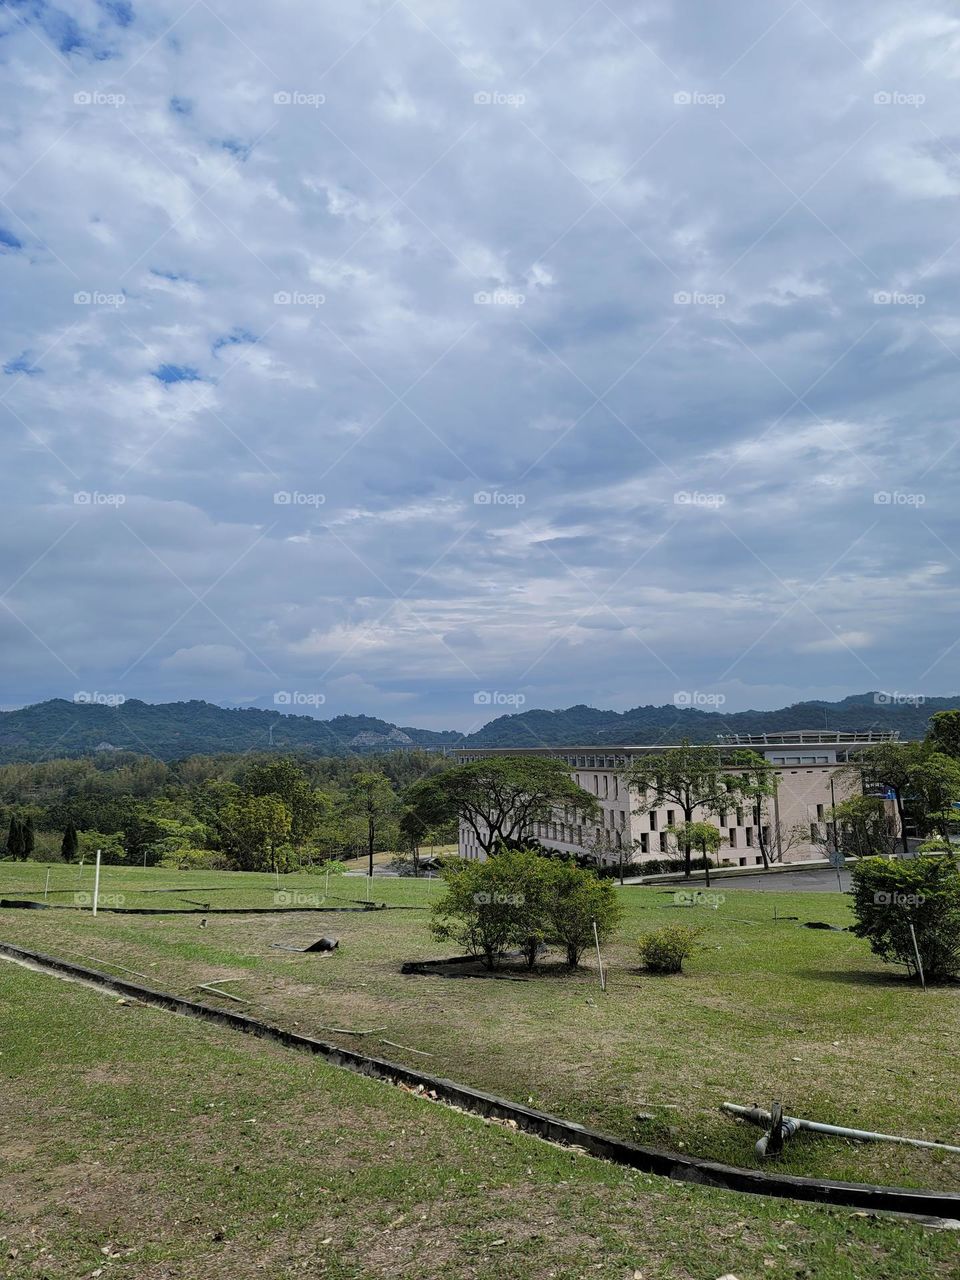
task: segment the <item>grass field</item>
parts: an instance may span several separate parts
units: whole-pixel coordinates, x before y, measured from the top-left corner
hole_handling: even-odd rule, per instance
[[[3,963],[0,978],[3,1032],[0,1072],[0,1273],[9,1280],[290,1280],[294,1277],[507,1280],[712,1280],[728,1272],[746,1280],[903,1280],[944,1280],[956,1274],[957,1236],[916,1225],[685,1186],[611,1167],[263,1042],[110,997]]]
[[[152,986],[217,1003],[220,997],[195,990],[199,982],[243,979],[228,988],[251,1002],[243,1008],[259,1017],[423,1068],[640,1141],[750,1166],[757,1132],[719,1115],[722,1100],[765,1105],[779,1097],[790,1112],[834,1123],[959,1143],[960,1112],[953,1061],[960,1032],[960,987],[938,987],[923,993],[871,956],[866,944],[845,933],[807,930],[784,916],[848,924],[847,900],[839,894],[756,893],[719,886],[723,899],[717,910],[676,908],[670,890],[622,889],[626,921],[607,951],[608,991],[601,994],[594,965],[570,976],[554,964],[529,981],[454,979],[400,975],[401,961],[444,954],[429,934],[427,909],[358,914],[209,915],[204,929],[198,916],[126,916],[84,911],[0,912],[0,938],[77,960],[111,962],[147,975]],[[808,1176],[955,1189],[960,1185],[960,1157],[890,1145],[801,1136],[789,1144],[779,1167]],[[273,904],[277,885],[271,876],[104,868],[101,892],[132,905],[190,906],[182,898],[219,907]],[[702,945],[679,978],[652,977],[637,970],[634,939],[646,929],[677,920],[704,926]],[[443,888],[436,882],[374,878],[371,897],[396,905],[425,907]],[[46,869],[32,864],[1,864],[0,896],[44,887]],[[301,955],[270,948],[274,941],[300,945],[332,931],[342,942],[332,955]],[[52,868],[50,901],[68,901],[77,890],[77,867]],[[323,876],[283,877],[281,894],[323,898]],[[365,879],[337,876],[330,884],[331,905],[366,896]],[[329,1031],[330,1027],[381,1031],[361,1039]],[[381,1037],[420,1053],[380,1046]]]

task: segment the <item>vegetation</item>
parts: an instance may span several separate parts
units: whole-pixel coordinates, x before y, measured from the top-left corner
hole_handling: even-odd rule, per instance
[[[535,968],[542,947],[560,947],[570,968],[576,968],[585,950],[594,944],[594,927],[601,943],[611,937],[623,913],[613,886],[571,861],[547,859],[531,851],[504,849],[482,862],[470,860],[445,870],[446,894],[433,906],[433,933],[438,939],[455,941],[474,955],[483,957],[487,969],[496,969],[511,946],[521,952],[529,969]]]
[[[624,773],[630,786],[636,788],[641,801],[634,812],[645,813],[670,801],[679,806],[684,819],[680,837],[684,861],[684,874],[689,877],[692,871],[694,814],[697,809],[717,815],[736,801],[731,792],[734,781],[724,770],[720,752],[716,747],[695,745],[685,740],[677,748],[636,758]]]
[[[425,778],[410,788],[406,795],[406,802],[425,824],[453,823],[460,817],[472,830],[480,847],[488,853],[502,845],[517,846],[534,823],[555,820],[557,810],[564,810],[581,823],[597,817],[600,811],[599,802],[571,780],[567,765],[559,759],[521,756],[483,759],[450,768]]]
[[[203,1276],[205,1280],[287,1280],[294,1275],[347,1280],[398,1278],[496,1280],[619,1280],[639,1274],[646,1280],[713,1280],[721,1274],[789,1280],[806,1275],[822,1280],[946,1280],[955,1273],[956,1239],[918,1224],[839,1212],[672,1182],[578,1155],[250,1036],[178,1018],[8,965],[0,970],[0,1004],[6,1012],[0,1086],[10,1121],[0,1182],[0,1232],[5,1280],[67,1280],[98,1275],[115,1280]],[[516,995],[521,984],[497,983],[500,995]]]
[[[894,800],[899,823],[901,847],[905,853],[908,849],[908,836],[911,831],[923,837],[935,832],[947,839],[955,801],[960,801],[960,761],[936,749],[932,739],[925,742],[887,742],[874,745],[859,753],[856,761],[839,771],[860,780],[867,795],[883,788]],[[946,733],[945,722],[941,719],[939,733],[942,738]]]
[[[885,961],[906,966],[910,974],[919,978],[916,957],[918,951],[926,981],[941,981],[957,976],[960,971],[960,872],[952,859],[922,856],[911,860],[863,859],[853,869],[853,906],[857,921],[851,929],[857,936],[868,940],[873,951]]]
[[[703,930],[683,925],[672,925],[663,927],[643,935],[637,943],[641,961],[650,972],[661,974],[673,974],[682,972],[683,963],[693,952]]]
[[[152,758],[117,752],[86,759],[0,766],[0,829],[6,832],[4,856],[13,859],[36,857],[74,862],[101,848],[104,862],[142,865],[231,867],[245,870],[288,869],[313,862],[408,847],[409,836],[401,832],[402,793],[413,783],[444,767],[442,757],[421,750],[346,759],[280,756],[193,757],[169,764]],[[456,822],[442,821],[421,829],[419,839],[441,844],[456,840]]]

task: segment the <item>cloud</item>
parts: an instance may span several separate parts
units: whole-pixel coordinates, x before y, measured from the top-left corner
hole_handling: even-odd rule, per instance
[[[400,698],[406,723],[472,724],[476,689],[522,690],[527,706],[670,701],[676,688],[727,690],[729,706],[771,705],[818,690],[955,687],[958,597],[956,289],[960,264],[951,205],[960,180],[952,107],[960,26],[929,5],[914,14],[860,0],[817,16],[801,4],[772,17],[760,0],[690,15],[664,4],[619,11],[562,0],[528,6],[298,4],[278,15],[243,0],[224,10],[106,2],[79,6],[20,5],[4,36],[3,279],[18,305],[0,310],[5,460],[0,479],[6,606],[0,624],[12,702],[96,686],[148,697],[270,698],[276,689],[333,688],[324,711],[378,711]]]

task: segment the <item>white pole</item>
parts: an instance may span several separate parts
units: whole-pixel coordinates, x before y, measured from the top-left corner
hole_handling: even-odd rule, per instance
[[[605,978],[602,963],[597,926],[595,919],[593,922],[593,928],[595,940],[597,957],[601,990],[605,992]]]
[[[925,991],[925,978],[917,942],[914,926],[910,921],[909,927],[914,949],[918,971],[920,977],[923,990]]]
[[[50,870],[51,869],[47,868],[45,885],[44,894],[44,899],[46,902],[48,891],[50,874]]]
[[[369,903],[370,899],[370,891],[371,877],[368,875],[366,879],[366,899]]]
[[[329,867],[327,867],[325,871],[325,895],[327,895],[329,890]]]
[[[101,850],[97,848],[94,884],[93,903],[92,908],[94,917],[96,917],[98,900],[101,862]]]
[[[275,867],[276,881],[276,887],[278,891],[280,888],[280,881],[279,866]]]

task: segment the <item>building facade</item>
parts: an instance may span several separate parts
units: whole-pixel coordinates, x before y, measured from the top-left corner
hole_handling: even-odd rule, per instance
[[[776,793],[764,804],[761,833],[751,808],[733,807],[719,814],[696,811],[692,817],[720,828],[722,845],[714,860],[718,865],[747,866],[762,865],[761,834],[771,861],[791,863],[822,857],[831,808],[861,789],[848,774],[838,774],[840,767],[853,761],[863,747],[898,736],[890,731],[849,732],[802,730],[778,734],[730,735],[717,742],[722,758],[747,749],[765,757],[776,768]],[[642,798],[624,782],[623,771],[639,758],[671,751],[670,746],[573,747],[457,749],[450,754],[460,763],[500,756],[539,756],[564,760],[574,781],[599,802],[601,819],[586,825],[574,811],[556,811],[549,821],[534,822],[524,835],[559,851],[592,856],[602,863],[632,862],[642,868],[643,861],[679,856],[668,828],[684,823],[684,812],[671,802],[646,807],[653,796]],[[485,857],[473,830],[461,820],[459,831],[459,853],[466,858]]]

